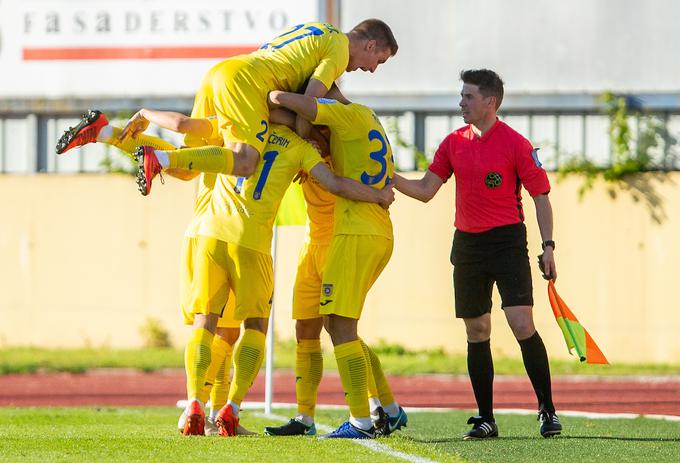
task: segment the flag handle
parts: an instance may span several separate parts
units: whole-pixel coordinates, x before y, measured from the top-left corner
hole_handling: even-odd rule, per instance
[[[272,303],[267,334],[266,349],[265,385],[265,393],[264,412],[268,415],[272,414],[273,394],[273,373],[274,355],[275,333],[274,327],[275,317],[275,313],[274,298],[272,293]],[[275,269],[276,259],[277,236],[278,226],[273,226],[272,252],[272,263],[273,269]],[[274,270],[274,284],[276,273]]]

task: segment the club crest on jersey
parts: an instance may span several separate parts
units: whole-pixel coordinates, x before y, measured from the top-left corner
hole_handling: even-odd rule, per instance
[[[322,290],[323,294],[325,297],[329,297],[332,295],[333,291],[333,284],[323,284]]]
[[[541,168],[542,167],[542,163],[540,161],[538,156],[538,152],[539,148],[534,148],[531,153],[532,159],[534,160],[535,164],[538,168]]]
[[[486,175],[485,182],[486,186],[491,189],[494,189],[499,187],[502,183],[502,177],[499,173],[495,172],[490,172]]]

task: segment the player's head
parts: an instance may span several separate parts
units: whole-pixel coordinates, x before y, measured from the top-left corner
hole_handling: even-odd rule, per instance
[[[503,82],[499,76],[493,71],[486,69],[478,70],[465,70],[460,72],[460,78],[463,83],[463,87],[461,91],[461,99],[459,104],[462,110],[463,117],[465,122],[473,124],[493,115],[495,117],[496,112],[500,106],[502,101],[504,92],[503,87]]]
[[[390,28],[387,24],[378,19],[368,19],[363,21],[356,26],[347,34],[350,40],[349,49],[350,56],[348,65],[346,69],[349,72],[360,69],[366,72],[374,72],[379,65],[387,61],[390,57],[395,55],[398,49],[398,45]]]

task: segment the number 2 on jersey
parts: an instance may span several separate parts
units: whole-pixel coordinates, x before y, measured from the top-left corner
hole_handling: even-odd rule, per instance
[[[268,151],[263,154],[263,167],[257,182],[255,189],[253,193],[253,198],[256,200],[260,200],[265,185],[273,164],[276,158],[280,153],[277,151]]]
[[[266,43],[261,46],[260,49],[265,49],[269,48],[273,50],[279,49],[290,43],[309,36],[316,36],[323,35],[324,31],[312,25],[298,24],[288,31],[278,36],[271,42]],[[301,29],[307,32],[302,33],[288,38],[282,42],[275,45],[271,43],[292,35]]]
[[[388,152],[387,147],[387,143],[384,137],[380,131],[373,129],[368,134],[369,141],[377,140],[380,144],[380,150],[369,153],[369,157],[380,164],[381,169],[377,175],[370,175],[364,171],[361,175],[361,183],[368,185],[374,185],[380,183],[386,175],[387,169],[387,161],[386,156]]]

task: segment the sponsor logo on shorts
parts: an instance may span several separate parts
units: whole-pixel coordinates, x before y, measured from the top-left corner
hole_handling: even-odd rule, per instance
[[[332,299],[327,299],[324,301],[320,302],[320,306],[324,306],[332,302]]]
[[[328,98],[318,98],[317,100],[319,104],[332,104],[337,103],[337,100]]]
[[[333,291],[333,284],[323,284],[322,290],[323,294],[325,297],[329,297],[332,295]]]
[[[495,172],[490,172],[486,175],[485,182],[486,186],[491,189],[494,189],[499,187],[502,183],[502,177],[499,173]]]

